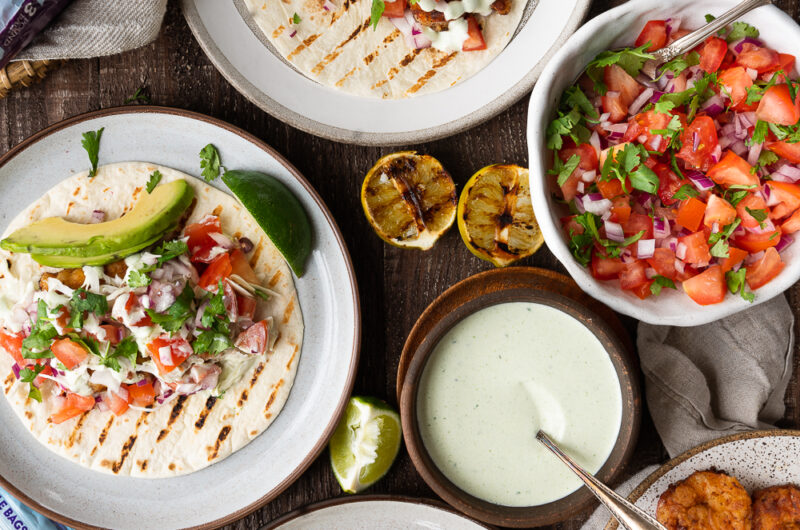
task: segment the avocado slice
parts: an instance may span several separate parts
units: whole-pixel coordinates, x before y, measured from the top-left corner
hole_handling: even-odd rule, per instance
[[[156,242],[170,231],[175,229],[180,218],[193,201],[194,191],[185,180],[177,180],[157,187],[152,193],[142,196],[133,208],[122,217],[108,222],[89,224],[73,223],[58,217],[42,219],[16,231],[0,242],[0,248],[13,252],[32,254],[38,262],[49,265],[78,267],[86,264],[98,265],[112,262],[138,251]]]

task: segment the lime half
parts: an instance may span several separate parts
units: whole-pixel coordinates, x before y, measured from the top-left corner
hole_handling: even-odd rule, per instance
[[[223,181],[255,219],[286,260],[297,276],[302,276],[305,266],[305,262],[312,249],[312,234],[311,225],[302,204],[285,185],[272,176],[254,171],[232,170],[226,172],[222,177]]]
[[[330,442],[330,455],[333,472],[343,490],[348,493],[359,493],[376,482],[388,472],[398,453],[402,437],[400,417],[388,404],[378,399],[366,397],[352,397],[348,404],[346,411]]]

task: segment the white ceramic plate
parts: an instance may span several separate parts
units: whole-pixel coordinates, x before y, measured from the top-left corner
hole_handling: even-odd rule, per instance
[[[374,495],[333,499],[308,506],[286,515],[269,524],[264,530],[397,530],[401,529],[416,530],[479,530],[489,528],[439,503],[422,499]]]
[[[53,454],[33,437],[15,415],[4,398],[0,402],[0,484],[25,503],[52,518],[76,527],[141,528],[172,528],[198,526],[218,526],[242,516],[274,498],[306,469],[326,444],[349,397],[358,360],[360,323],[357,289],[350,259],[338,228],[324,204],[305,179],[283,158],[257,139],[225,123],[190,112],[152,107],[129,107],[101,111],[77,117],[55,125],[28,139],[0,159],[0,222],[4,227],[21,209],[59,181],[88,167],[87,155],[80,145],[81,133],[105,127],[100,149],[100,163],[147,160],[199,176],[199,150],[209,142],[219,148],[225,167],[260,170],[281,180],[299,198],[310,218],[314,234],[314,249],[307,263],[307,272],[295,282],[305,323],[303,347],[295,382],[286,405],[271,427],[245,447],[219,463],[189,475],[166,479],[141,479],[111,476],[89,470]]]
[[[559,218],[568,214],[563,206],[554,202],[546,173],[550,166],[551,156],[546,148],[545,129],[552,119],[561,94],[596,55],[605,50],[632,44],[647,20],[662,19],[678,15],[683,19],[682,27],[697,28],[705,23],[704,14],[719,15],[737,4],[738,0],[676,0],[670,3],[659,0],[632,0],[589,21],[574,34],[549,62],[530,98],[527,130],[533,207],[547,245],[584,291],[619,312],[652,324],[694,326],[714,321],[768,300],[784,291],[800,279],[800,244],[795,244],[781,253],[787,266],[778,277],[757,291],[753,305],[738,296],[728,295],[722,303],[703,307],[696,304],[680,290],[664,289],[660,295],[641,300],[634,295],[621,290],[617,281],[597,281],[591,275],[589,269],[581,267],[569,251]],[[749,13],[743,19],[761,30],[761,38],[770,46],[782,52],[800,55],[800,27],[784,12],[773,6],[763,6]]]
[[[321,85],[303,76],[270,51],[249,26],[232,1],[208,0],[181,0],[185,16],[196,38],[213,63],[235,88],[262,109],[297,128],[316,135],[343,142],[376,145],[390,145],[418,143],[462,131],[490,118],[520,99],[533,85],[547,59],[582,22],[591,0],[528,0],[536,3],[531,15],[502,53],[477,74],[449,89],[437,93],[404,100],[385,100],[352,96]]]
[[[670,485],[686,478],[694,472],[713,468],[737,478],[749,493],[765,487],[790,483],[800,484],[800,461],[797,457],[800,452],[800,431],[772,430],[770,431],[755,431],[732,435],[703,444],[684,453],[666,463],[643,481],[631,494],[628,498],[651,515],[655,516],[659,498]],[[609,522],[607,528],[617,528],[614,523]]]

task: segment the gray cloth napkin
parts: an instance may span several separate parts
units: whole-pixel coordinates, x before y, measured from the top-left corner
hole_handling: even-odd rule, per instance
[[[143,46],[155,40],[158,35],[166,9],[167,0],[75,0],[41,33],[35,38],[31,44],[16,56],[15,60],[65,59],[70,58],[87,58],[112,55]]]
[[[645,380],[646,402],[656,428],[670,456],[675,456],[704,442],[743,431],[772,428],[784,413],[784,396],[791,376],[794,341],[794,318],[785,297],[781,295],[769,301],[710,324],[687,328],[639,324],[637,345]],[[603,529],[610,516],[609,512],[600,506],[584,525],[583,530]],[[654,470],[654,466],[641,471],[616,490],[625,496]]]

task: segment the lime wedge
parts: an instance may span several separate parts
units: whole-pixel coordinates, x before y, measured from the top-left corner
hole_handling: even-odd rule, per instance
[[[255,219],[286,260],[297,276],[302,276],[307,258],[311,251],[312,235],[311,226],[305,210],[299,201],[285,185],[272,176],[254,171],[232,170],[226,172],[222,177],[223,181]]]
[[[366,397],[352,397],[348,404],[346,411],[329,444],[332,469],[335,476],[343,490],[348,493],[357,493],[371,486],[386,474],[397,456],[402,438],[400,416],[389,405],[378,399]]]

